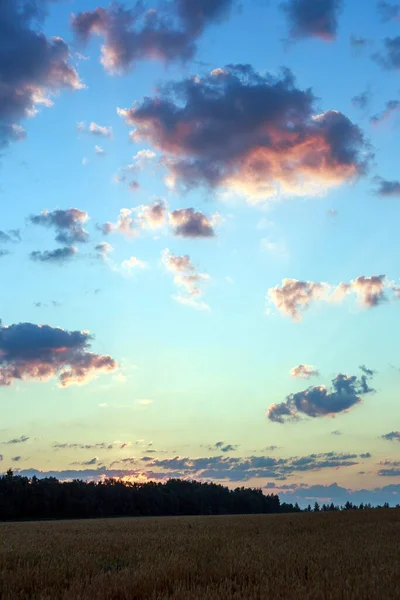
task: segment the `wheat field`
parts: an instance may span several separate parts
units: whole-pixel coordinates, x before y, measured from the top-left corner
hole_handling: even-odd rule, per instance
[[[75,521],[14,523],[0,523],[0,600],[54,600],[63,599],[86,600],[155,600],[278,599],[387,600],[400,598],[400,509],[383,510],[349,511],[338,513],[311,513],[280,515],[165,518],[134,518]]]

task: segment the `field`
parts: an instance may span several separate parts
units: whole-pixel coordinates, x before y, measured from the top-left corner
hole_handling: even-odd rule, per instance
[[[36,599],[45,600],[71,599],[76,600],[151,600],[282,599],[387,600],[400,598],[400,509],[399,510],[350,511],[339,513],[311,513],[287,515],[120,519],[52,522],[0,523],[0,600]]]

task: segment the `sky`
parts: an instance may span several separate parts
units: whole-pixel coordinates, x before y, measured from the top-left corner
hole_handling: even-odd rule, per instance
[[[99,4],[99,0],[0,0],[0,263],[1,277],[0,312],[0,469],[30,475],[99,480],[109,475],[137,482],[178,477],[257,487],[303,505],[315,500],[400,503],[400,360],[398,354],[400,180],[398,176],[398,137],[400,117],[400,4],[382,1],[342,0],[164,0]]]

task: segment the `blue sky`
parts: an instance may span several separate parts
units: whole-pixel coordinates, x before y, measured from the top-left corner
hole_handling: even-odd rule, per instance
[[[398,63],[387,49],[400,47],[400,8],[393,3],[325,0],[288,0],[286,13],[279,2],[206,0],[114,4],[92,2],[18,2],[4,2],[0,65],[6,98],[0,108],[0,189],[3,208],[0,226],[1,276],[0,382],[2,467],[32,473],[99,478],[107,474],[137,479],[176,476],[218,480],[227,485],[269,486],[301,501],[324,496],[318,486],[339,485],[341,497],[362,489],[368,499],[397,501],[400,494],[400,413],[398,395],[400,372],[396,325],[399,306],[398,235],[400,184],[397,180],[399,105]],[[182,49],[172,52],[171,32],[182,40]],[[63,52],[56,53],[54,36],[64,39]],[[127,227],[118,218],[122,209],[129,209]],[[36,7],[29,18],[22,15],[27,6]],[[339,491],[332,487],[326,490],[327,499]],[[152,36],[145,39],[146,19]]]

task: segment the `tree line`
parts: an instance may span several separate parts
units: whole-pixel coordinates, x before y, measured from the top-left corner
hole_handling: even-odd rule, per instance
[[[173,479],[166,482],[147,482],[143,483],[124,481],[108,478],[98,482],[86,482],[81,480],[61,481],[53,477],[43,478],[19,476],[10,470],[0,478],[0,520],[58,519],[127,516],[168,516],[246,514],[289,512],[300,511],[299,506],[280,502],[279,496],[275,494],[264,495],[261,489],[239,487],[233,490],[219,484]]]
[[[163,482],[131,482],[108,478],[98,482],[88,482],[81,480],[63,481],[50,477],[40,479],[34,476],[30,478],[16,474],[11,470],[0,477],[0,520],[71,519],[125,516],[168,516],[201,515],[266,514],[278,513],[301,512],[299,505],[282,502],[277,494],[265,495],[260,488],[237,487],[234,491],[220,484],[174,479]],[[355,505],[349,502],[342,506],[331,504],[320,505],[316,501],[314,507],[308,506],[304,512],[313,512],[373,508],[368,504]]]

